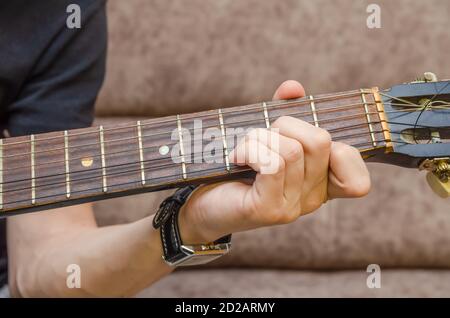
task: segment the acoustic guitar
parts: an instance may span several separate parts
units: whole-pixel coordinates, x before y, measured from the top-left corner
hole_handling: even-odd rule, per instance
[[[433,73],[425,73],[423,78],[414,82],[397,85],[385,90],[370,88],[306,97],[298,99],[265,102],[244,106],[179,115],[108,126],[104,126],[0,139],[0,217],[83,203],[91,201],[179,187],[189,184],[200,184],[226,180],[252,177],[255,173],[249,167],[233,165],[227,156],[238,138],[243,136],[248,128],[270,128],[271,123],[281,116],[292,116],[327,130],[335,141],[344,142],[357,148],[366,161],[390,164],[428,171],[427,180],[435,192],[442,197],[449,197],[450,190],[450,80],[438,81]],[[204,138],[210,130],[218,132],[214,138]],[[211,156],[222,160],[209,160]]]

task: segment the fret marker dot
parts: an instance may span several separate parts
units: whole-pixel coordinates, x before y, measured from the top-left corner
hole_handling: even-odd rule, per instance
[[[82,159],[81,158],[81,162],[82,166],[87,168],[92,166],[93,162],[93,158],[91,157],[87,157]]]
[[[160,155],[162,155],[163,156],[168,154],[170,150],[168,146],[166,145],[164,145],[160,147],[159,150]]]

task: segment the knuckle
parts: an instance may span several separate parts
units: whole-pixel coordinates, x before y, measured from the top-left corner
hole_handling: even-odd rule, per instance
[[[278,156],[272,159],[272,160],[276,162],[269,162],[269,164],[268,165],[273,167],[274,169],[274,174],[280,174],[286,170],[286,163],[284,159],[280,156]]]
[[[289,146],[289,149],[287,149],[286,154],[284,157],[284,159],[288,162],[294,162],[298,161],[302,156],[303,158],[303,148],[301,144],[301,143],[296,140],[292,140],[292,141]]]
[[[341,158],[347,158],[356,155],[359,157],[360,155],[359,151],[355,148],[350,146],[348,146],[339,142],[336,142],[334,146],[332,151],[334,156]]]
[[[340,142],[334,142],[333,144],[332,151],[333,155],[337,157],[344,157],[348,155],[348,147],[346,147]]]
[[[323,129],[319,128],[316,132],[314,136],[314,141],[318,149],[323,150],[327,150],[331,148],[331,144],[332,140],[331,136],[329,132]]]

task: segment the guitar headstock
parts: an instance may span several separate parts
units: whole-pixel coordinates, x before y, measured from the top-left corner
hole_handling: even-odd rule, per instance
[[[390,151],[389,158],[400,166],[415,167],[428,171],[427,179],[431,187],[442,197],[450,197],[450,80],[438,81],[434,73],[425,73],[423,78],[410,83],[401,84],[380,92],[385,111],[385,115],[391,137]]]

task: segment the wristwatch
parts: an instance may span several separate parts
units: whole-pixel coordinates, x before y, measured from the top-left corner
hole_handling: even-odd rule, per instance
[[[163,258],[168,265],[173,266],[184,266],[205,264],[226,254],[231,250],[231,234],[223,237],[213,242],[196,245],[187,245],[183,244],[179,230],[178,221],[178,216],[181,208],[191,193],[195,190],[196,186],[187,186],[176,191],[173,195],[168,197],[161,203],[157,212],[153,220],[153,227],[156,229],[160,228],[160,232],[163,249]]]

